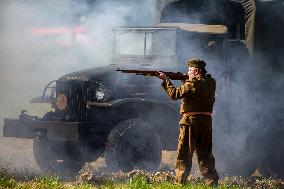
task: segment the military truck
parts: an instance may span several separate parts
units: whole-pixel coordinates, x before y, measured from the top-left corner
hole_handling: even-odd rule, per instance
[[[4,118],[3,137],[12,137],[34,139],[33,149],[34,157],[40,168],[48,171],[52,170],[58,173],[73,172],[78,172],[85,162],[94,161],[100,156],[105,157],[107,167],[112,170],[130,170],[136,167],[141,169],[154,170],[160,166],[162,150],[176,150],[178,133],[179,103],[170,101],[161,87],[161,81],[154,77],[146,77],[116,72],[116,68],[125,69],[156,70],[180,72],[187,73],[187,68],[184,60],[191,57],[200,57],[211,62],[207,67],[209,72],[218,75],[220,86],[217,93],[223,94],[229,69],[230,53],[230,42],[227,37],[228,32],[226,27],[221,25],[212,25],[172,23],[164,23],[154,27],[117,27],[113,29],[113,54],[110,65],[83,70],[65,75],[49,83],[45,86],[41,97],[32,99],[31,103],[50,103],[54,110],[46,113],[43,117],[28,115],[26,111],[22,111],[18,119]]]

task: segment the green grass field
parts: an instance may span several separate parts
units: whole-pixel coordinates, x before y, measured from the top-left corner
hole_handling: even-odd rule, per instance
[[[206,189],[211,187],[206,186],[200,178],[191,178],[187,184],[183,185],[175,185],[172,179],[162,181],[154,180],[151,176],[143,174],[135,174],[129,178],[129,174],[126,174],[118,179],[116,174],[110,176],[112,177],[102,177],[96,176],[95,179],[90,177],[87,179],[77,178],[71,181],[64,181],[60,180],[55,176],[45,176],[29,178],[10,175],[7,171],[3,170],[0,173],[0,188],[33,189],[70,189],[68,188],[75,189],[126,189],[187,189],[185,188],[194,189]],[[226,177],[219,181],[219,186],[214,188],[224,189],[227,188],[239,189],[237,188],[261,188],[265,189],[270,188],[284,188],[284,180],[278,179],[266,179],[262,178],[250,180],[239,177]]]

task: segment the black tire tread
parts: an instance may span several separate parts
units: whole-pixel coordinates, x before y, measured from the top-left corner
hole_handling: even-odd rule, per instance
[[[110,133],[107,140],[105,150],[105,156],[107,167],[112,170],[118,170],[122,168],[118,165],[118,163],[116,155],[116,149],[119,142],[128,131],[132,129],[135,129],[135,127],[142,127],[146,134],[147,133],[151,133],[155,139],[157,144],[158,144],[160,152],[162,151],[161,148],[162,150],[161,140],[159,135],[149,122],[147,122],[141,119],[129,119],[121,122],[113,128],[113,129]],[[160,155],[161,157],[161,152]]]

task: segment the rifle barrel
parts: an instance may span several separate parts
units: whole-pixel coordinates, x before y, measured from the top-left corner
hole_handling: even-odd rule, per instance
[[[123,70],[118,68],[116,71],[120,71],[124,73],[133,73],[137,75],[150,76],[157,76],[159,73],[159,71],[158,71],[148,70]],[[188,79],[188,76],[187,75],[180,72],[168,72],[160,71],[160,73],[161,72],[165,73],[168,77],[169,79],[176,80],[184,80]]]

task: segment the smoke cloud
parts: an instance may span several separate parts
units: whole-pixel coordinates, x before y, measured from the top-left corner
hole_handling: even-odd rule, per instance
[[[40,95],[45,84],[52,80],[56,79],[61,75],[82,69],[103,65],[110,64],[112,49],[112,27],[125,25],[133,23],[140,25],[152,25],[153,2],[149,0],[143,3],[136,1],[127,4],[119,1],[82,1],[71,0],[55,1],[15,1],[1,2],[1,34],[0,38],[1,42],[1,86],[2,90],[1,101],[1,118],[8,116],[14,111],[16,116],[19,110],[27,107],[26,102],[32,97]],[[143,6],[143,12],[138,8]],[[135,12],[135,17],[129,16]]]
[[[22,109],[27,109],[29,114],[41,116],[51,109],[49,104],[30,104],[29,101],[34,97],[41,95],[46,84],[51,81],[56,79],[65,74],[76,71],[92,67],[110,64],[112,49],[112,27],[134,24],[141,25],[152,25],[153,19],[154,1],[150,0],[144,1],[131,1],[131,3],[124,1],[88,1],[66,0],[58,1],[54,0],[48,1],[38,1],[32,0],[28,1],[16,0],[9,1],[0,1],[0,86],[1,90],[0,103],[0,117],[2,126],[4,117],[17,117]],[[17,154],[18,150],[22,151],[25,147],[26,152],[30,152],[31,144],[31,140],[26,140],[24,147],[18,147],[23,140],[15,140],[9,143],[8,139],[1,138],[1,143],[0,150],[3,152],[7,151],[7,157],[0,157],[0,165],[4,162],[7,166],[18,169],[25,168],[24,162],[31,162],[28,153]],[[17,162],[11,161],[11,156],[20,157]]]
[[[111,64],[112,42],[112,27],[126,25],[152,25],[158,21],[154,12],[154,0],[140,1],[105,1],[101,0],[91,1],[61,0],[37,1],[33,0],[27,1],[0,1],[0,87],[1,91],[0,102],[0,117],[2,126],[4,117],[17,117],[22,109],[27,109],[30,114],[41,116],[50,109],[49,105],[37,105],[28,103],[30,99],[36,96],[40,96],[45,85],[50,81],[56,79],[64,74],[79,70],[97,66]],[[230,80],[229,86],[225,86],[223,75],[219,71],[220,65],[214,67],[210,58],[207,59],[209,72],[216,78],[218,88],[215,109],[217,116],[214,116],[213,125],[214,133],[214,153],[216,157],[217,168],[221,175],[228,173],[234,174],[239,173],[245,174],[253,172],[256,167],[261,166],[279,171],[270,173],[282,175],[283,169],[276,167],[284,167],[281,158],[283,154],[283,118],[283,70],[278,70],[271,66],[270,60],[263,56],[263,51],[256,51],[258,57],[254,62],[244,60],[244,55],[238,51],[231,55],[233,59],[233,71]],[[7,151],[8,146],[17,150],[23,148],[17,145],[23,140],[16,140],[14,145],[1,138],[0,151],[10,153],[14,156],[19,157],[16,151]],[[223,99],[224,87],[229,87],[229,98],[226,105]],[[25,164],[13,164],[5,163],[10,166],[19,168],[30,166]],[[35,163],[29,161],[28,153],[17,161]],[[201,17],[193,15],[191,19],[193,23],[200,22]],[[27,140],[26,153],[31,147],[31,141]],[[186,50],[182,57],[198,56],[195,54],[189,55]],[[198,51],[200,57],[209,57],[202,51]],[[272,62],[281,62],[281,55]],[[223,11],[212,7],[214,13]],[[8,160],[0,156],[0,163]],[[194,49],[195,46],[188,45],[187,49]],[[165,2],[160,2],[163,6]]]

